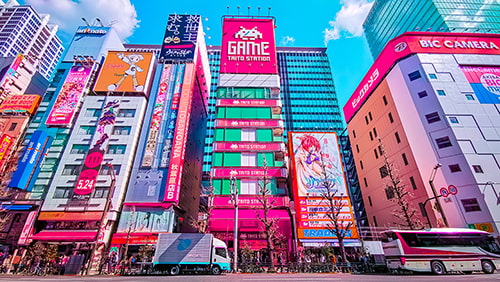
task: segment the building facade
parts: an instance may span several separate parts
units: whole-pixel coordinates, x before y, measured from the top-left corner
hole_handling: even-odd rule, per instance
[[[414,0],[408,1],[376,0],[363,25],[367,41],[373,57],[376,58],[391,39],[407,31],[446,32],[487,33],[500,34],[500,4],[496,1],[470,0],[449,1],[447,0]]]
[[[389,182],[388,169],[384,161],[385,156],[392,163],[401,183],[410,194],[407,198],[411,207],[418,212],[412,219],[423,227],[471,227],[499,234],[498,188],[500,169],[498,163],[499,79],[500,42],[497,35],[479,34],[427,33],[405,33],[390,42],[373,65],[344,108],[351,143],[370,225],[375,227],[402,226],[403,222],[397,220],[394,210],[399,207],[393,201],[395,192],[387,188]],[[442,207],[441,212],[435,206]]]
[[[64,50],[62,42],[56,34],[59,26],[50,24],[49,23],[50,16],[38,14],[30,5],[20,5],[16,0],[10,0],[6,3],[0,2],[0,56],[5,57],[14,57],[22,53],[37,69],[40,74],[46,79],[50,79],[62,55]]]

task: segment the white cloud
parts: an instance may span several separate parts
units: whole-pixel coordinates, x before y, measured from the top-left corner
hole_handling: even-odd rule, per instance
[[[345,36],[352,37],[350,36],[358,37],[363,34],[363,30],[362,25],[374,2],[369,2],[369,0],[341,0],[342,8],[336,15],[334,20],[329,22],[330,28],[324,30],[324,39],[325,45],[331,40],[335,40],[340,38],[341,36]]]
[[[59,30],[70,36],[74,34],[78,26],[85,25],[82,19],[83,16],[90,24],[94,24],[96,18],[99,18],[106,27],[112,23],[120,38],[125,39],[133,34],[134,30],[138,25],[137,13],[134,7],[129,0],[25,0],[26,4],[31,5],[40,13],[50,14],[50,23],[59,25]]]
[[[295,39],[294,37],[288,36],[284,36],[281,38],[280,45],[281,46],[288,46],[290,44],[292,46],[294,45]]]

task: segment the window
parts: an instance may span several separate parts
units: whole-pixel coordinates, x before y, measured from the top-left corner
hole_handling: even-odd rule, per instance
[[[443,137],[435,139],[436,143],[439,149],[444,148],[452,146],[452,144],[448,136],[444,137]]]
[[[249,129],[243,128],[241,132],[242,136],[241,137],[241,141],[256,141],[256,129]]]
[[[109,166],[101,166],[101,168],[99,174],[100,175],[111,175],[111,171]],[[114,165],[112,166],[114,171],[115,175],[120,175],[121,165]]]
[[[255,167],[257,164],[257,157],[255,153],[242,153],[241,156],[241,166],[246,166]]]
[[[418,70],[413,72],[409,74],[408,75],[408,76],[411,82],[412,81],[413,81],[419,78],[421,78],[421,75],[419,71]]]
[[[368,186],[367,180],[365,177],[364,179],[364,184],[367,189]]]
[[[373,128],[373,132],[375,137],[379,136],[378,135],[376,129],[377,128]]]
[[[449,117],[449,119],[450,123],[454,124],[458,124],[459,122],[457,117]]]
[[[377,227],[378,226],[376,218],[376,216],[373,216],[373,222],[375,227]]]
[[[472,165],[473,168],[476,173],[484,173],[484,172],[481,166],[479,165]]]
[[[359,147],[356,143],[356,150],[358,154],[360,152]]]
[[[376,149],[374,149],[375,158],[378,159],[378,153]]]
[[[115,135],[130,135],[131,131],[131,126],[115,126],[114,125],[112,134]]]
[[[390,123],[393,123],[394,121],[392,114],[393,113],[388,113],[388,115]]]
[[[401,143],[401,140],[399,136],[398,132],[395,132],[395,136],[397,143]]]
[[[373,120],[371,112],[368,113],[370,121],[372,121]]]
[[[369,124],[369,121],[367,116],[365,116],[365,123],[368,124]]]
[[[81,126],[78,132],[78,134],[83,135],[93,135],[95,133],[96,127],[94,126]]]
[[[394,190],[392,187],[387,187],[386,189],[385,187],[385,192],[387,200],[393,199],[395,197]]]
[[[461,171],[461,169],[459,165],[460,164],[451,164],[453,165],[449,165],[449,168],[452,173],[459,172]]]
[[[373,140],[373,135],[371,131],[369,132],[370,140],[374,141]]]
[[[378,149],[380,156],[384,155],[383,154],[383,149],[381,144],[380,146],[379,144]]]
[[[11,124],[8,131],[14,131],[17,126],[18,123],[11,123]]]
[[[109,154],[125,154],[126,149],[126,145],[109,145],[108,149],[106,153]]]
[[[437,75],[432,73],[430,75],[429,73],[429,78],[432,79],[437,79]]]
[[[428,96],[427,92],[426,91],[422,91],[417,93],[420,99],[421,98]]]
[[[408,161],[405,153],[403,153],[402,156],[403,161],[404,165],[408,165],[410,163]]]
[[[54,192],[53,198],[69,198],[72,194],[73,188],[61,187],[57,187]]]
[[[243,194],[257,195],[258,193],[258,184],[257,180],[241,180],[240,183],[240,193]]]
[[[77,175],[79,171],[79,165],[65,165],[62,172],[62,175]]]
[[[411,187],[412,185],[413,190],[417,190],[417,187],[414,177],[410,177],[409,179],[410,181]]]
[[[85,113],[85,117],[100,117],[102,112],[102,109],[89,109],[91,108],[87,109]]]
[[[227,253],[225,248],[217,247],[215,249],[215,254],[222,257],[227,258]]]
[[[384,177],[388,176],[388,170],[386,166],[385,165],[381,167],[380,166],[379,170],[381,178],[386,178]]]
[[[120,117],[135,117],[136,111],[135,109],[119,109],[118,114],[117,116]]]
[[[109,193],[109,187],[95,187],[95,189],[94,189],[91,197],[94,198],[107,198]]]
[[[371,196],[368,196],[369,204],[371,206],[373,206]]]
[[[436,112],[431,113],[424,116],[426,117],[428,124],[429,124],[440,121],[441,120],[438,113]]]
[[[470,101],[475,100],[474,96],[471,94],[467,94],[465,95],[467,100],[472,100]]]
[[[89,149],[89,145],[78,144],[74,144],[71,149],[70,154],[86,154]]]
[[[471,198],[469,199],[462,199],[461,201],[465,211],[466,212],[482,211],[481,210],[479,203],[478,203],[476,198]]]
[[[361,161],[359,162],[360,164],[361,169],[364,169],[363,162]]]
[[[354,130],[352,132],[354,138],[356,138],[356,134]]]
[[[386,96],[385,95],[381,98],[383,98],[384,105],[387,105],[388,103]]]
[[[437,94],[440,96],[446,96],[446,94],[444,90],[437,90]]]

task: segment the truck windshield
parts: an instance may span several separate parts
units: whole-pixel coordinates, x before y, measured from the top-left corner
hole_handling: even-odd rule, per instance
[[[215,247],[215,254],[222,257],[227,258],[227,252],[225,248],[221,248],[217,247],[216,249]]]

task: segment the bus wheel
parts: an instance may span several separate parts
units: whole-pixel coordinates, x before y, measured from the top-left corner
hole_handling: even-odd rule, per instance
[[[494,273],[495,269],[495,268],[492,262],[487,260],[483,260],[481,264],[482,268],[482,271],[487,274],[491,274]]]
[[[446,269],[443,263],[439,261],[434,261],[431,263],[431,267],[432,273],[439,275],[445,274],[446,273]]]
[[[211,272],[214,275],[219,275],[221,274],[221,270],[219,266],[216,265],[212,267]]]
[[[179,266],[175,265],[177,266],[174,266],[170,269],[169,274],[174,276],[179,274],[180,273],[180,269]]]

